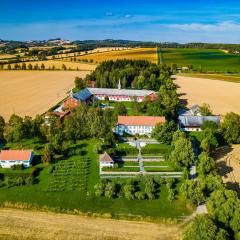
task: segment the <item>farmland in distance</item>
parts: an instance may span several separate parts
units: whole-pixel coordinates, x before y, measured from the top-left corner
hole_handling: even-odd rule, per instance
[[[95,53],[77,57],[78,60],[86,60],[90,62],[91,61],[94,63],[100,63],[104,61],[111,60],[125,59],[138,60],[145,60],[149,61],[153,63],[157,63],[157,49],[155,48],[134,48],[136,49],[120,50],[115,51],[115,50],[107,52],[101,53]],[[69,59],[66,60],[70,60],[70,57]]]
[[[227,53],[221,50],[209,49],[194,49],[188,48],[190,49],[180,48],[170,48],[166,49],[161,49],[163,59],[163,63],[169,65],[176,64],[180,67],[184,67],[192,65],[194,69],[204,71],[235,72],[240,72],[240,56],[233,54]]]

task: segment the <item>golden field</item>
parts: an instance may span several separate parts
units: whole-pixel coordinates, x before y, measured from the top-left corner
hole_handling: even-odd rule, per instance
[[[64,53],[60,53],[56,55],[54,55],[55,58],[66,58],[70,57],[69,58],[73,57],[86,55],[96,53],[100,53],[112,51],[119,51],[128,49],[130,48],[122,47],[100,47],[102,48],[97,48],[92,50],[76,52],[70,53],[66,52]],[[48,55],[47,59],[52,59],[53,56],[49,56]],[[68,51],[66,50],[68,49],[64,50],[62,51]]]
[[[212,74],[200,73],[182,73],[178,75],[182,76],[198,78],[210,79],[215,80],[219,80],[223,81],[230,82],[240,83],[240,74],[234,74],[230,75],[224,74],[216,74],[210,73]]]
[[[135,49],[119,50],[114,50],[106,52],[98,53],[94,53],[82,56],[78,56],[77,59],[90,61],[91,60],[95,63],[100,63],[104,61],[111,60],[125,59],[138,60],[146,60],[155,63],[157,63],[157,49],[155,48],[133,48]]]
[[[0,59],[4,59],[13,58],[17,56],[13,54],[12,54],[0,54]]]
[[[27,115],[33,117],[37,114],[41,114],[43,113],[67,96],[66,92],[74,86],[74,80],[76,76],[83,77],[91,71],[0,71],[0,113],[7,121],[13,113],[23,116]]]
[[[240,114],[240,84],[238,83],[228,82],[224,81],[212,80],[201,78],[197,78],[182,76],[177,76],[175,82],[179,86],[178,91],[183,102],[187,101],[187,105],[190,106],[197,104],[208,103],[212,109],[215,114],[225,115],[228,112],[232,111]]]
[[[144,239],[153,240],[159,239],[164,240],[176,240],[180,239],[181,231],[182,231],[180,227],[175,225],[169,225],[157,223],[131,221],[107,219],[72,215],[37,212],[29,210],[26,211],[13,209],[0,209],[1,218],[0,219],[0,238],[6,240],[15,240],[19,239],[30,240],[48,240],[52,239],[63,240],[71,239],[72,240],[76,239],[81,240],[146,240]]]
[[[55,69],[58,70],[64,70],[62,69],[63,63],[67,68],[67,70],[82,70],[91,71],[95,69],[97,67],[93,64],[84,63],[74,62],[65,61],[53,60],[48,60],[44,61],[35,61],[25,62],[27,68],[30,63],[33,67],[37,64],[40,68],[43,63],[45,67],[45,69],[52,69],[54,65],[55,67]],[[5,64],[4,67],[5,70],[9,69],[8,68],[8,64]],[[15,64],[11,64],[12,69],[13,69]],[[21,66],[22,66],[23,63],[17,63]]]

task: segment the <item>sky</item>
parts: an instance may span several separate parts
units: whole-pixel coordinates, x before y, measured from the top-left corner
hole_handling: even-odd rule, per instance
[[[240,0],[185,0],[121,0],[103,0],[99,1],[95,0],[46,0],[36,1],[32,0],[18,1],[15,0],[7,1],[0,0],[0,39],[9,40],[44,40],[52,38],[59,38],[71,40],[89,40],[116,39],[135,40],[165,42],[177,42],[181,43],[196,42],[240,43]]]

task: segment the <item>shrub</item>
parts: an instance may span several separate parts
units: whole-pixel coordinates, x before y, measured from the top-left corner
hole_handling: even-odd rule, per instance
[[[139,200],[144,200],[146,198],[146,194],[143,192],[139,191],[135,193],[135,197]]]
[[[11,169],[16,170],[23,170],[24,169],[24,165],[22,164],[16,164],[12,166],[11,165]]]
[[[166,180],[166,184],[169,189],[173,188],[173,187],[175,183],[175,179],[173,178],[167,178]]]

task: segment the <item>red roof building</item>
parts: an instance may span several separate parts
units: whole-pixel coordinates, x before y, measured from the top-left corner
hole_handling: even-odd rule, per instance
[[[163,124],[167,121],[166,120],[164,116],[118,116],[118,120],[117,125],[115,131],[117,134],[122,135],[125,133],[132,135],[136,135],[137,134],[142,135],[146,135],[150,136],[154,128],[157,124]]]
[[[0,153],[0,161],[1,167],[5,168],[9,168],[14,165],[18,164],[22,164],[26,167],[30,167],[29,166],[32,161],[34,155],[32,150],[2,150]]]

